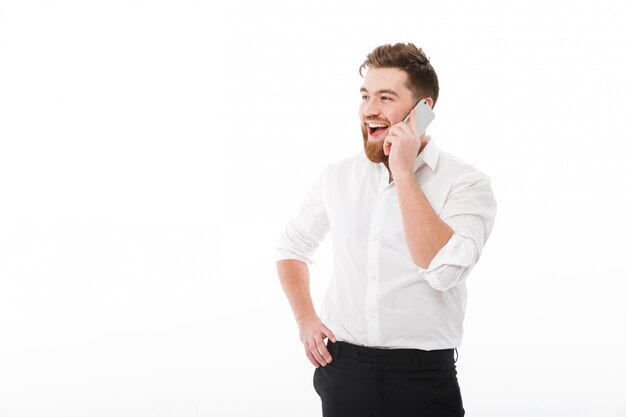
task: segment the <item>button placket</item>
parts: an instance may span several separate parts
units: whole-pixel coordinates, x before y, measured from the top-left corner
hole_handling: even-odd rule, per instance
[[[372,216],[370,226],[370,240],[368,246],[367,273],[368,279],[366,285],[366,298],[367,326],[369,343],[373,345],[381,345],[379,316],[378,309],[379,279],[381,234],[384,224],[384,195],[386,187],[384,187],[376,197],[373,207]]]

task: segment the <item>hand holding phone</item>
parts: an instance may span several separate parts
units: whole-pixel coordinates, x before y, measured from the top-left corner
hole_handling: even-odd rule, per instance
[[[421,138],[429,124],[435,118],[435,114],[430,107],[425,99],[419,101],[415,107],[404,120],[404,122],[397,123],[390,128],[383,144],[383,153],[389,157],[389,169],[395,179],[397,175],[412,174],[415,160],[423,144]]]
[[[421,136],[425,134],[426,129],[435,117],[435,115],[425,99],[421,99],[404,120],[404,122],[414,135],[416,134],[419,142],[421,142]],[[389,156],[391,154],[391,150],[394,134],[390,132],[385,139],[383,146],[384,154]],[[408,124],[413,120],[413,125]],[[413,118],[411,116],[413,112]],[[405,128],[402,130],[406,130],[406,126]]]

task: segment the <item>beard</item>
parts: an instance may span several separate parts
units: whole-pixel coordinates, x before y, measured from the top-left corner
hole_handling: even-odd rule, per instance
[[[384,154],[383,146],[384,142],[384,138],[379,140],[368,140],[368,131],[366,126],[362,125],[361,127],[364,144],[364,150],[366,155],[369,160],[375,163],[384,163],[385,165],[388,163],[389,157]]]

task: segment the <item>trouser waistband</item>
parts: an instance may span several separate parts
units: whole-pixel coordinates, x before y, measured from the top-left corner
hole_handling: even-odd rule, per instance
[[[431,370],[449,367],[455,364],[455,349],[433,350],[429,351],[417,349],[382,349],[356,345],[341,341],[334,343],[328,339],[327,346],[334,360],[346,356],[358,361],[376,363],[393,364],[410,367],[416,366],[420,370]]]

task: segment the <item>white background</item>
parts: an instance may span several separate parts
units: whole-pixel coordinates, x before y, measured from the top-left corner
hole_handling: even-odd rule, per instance
[[[380,44],[409,41],[423,47],[438,72],[441,90],[430,132],[440,148],[471,163],[490,176],[499,206],[495,226],[482,258],[469,280],[469,302],[458,368],[467,416],[625,416],[626,327],[624,242],[626,199],[624,156],[626,97],[626,6],[620,1],[345,2],[227,1],[0,1],[0,416],[321,416],[320,402],[312,386],[313,368],[304,356],[291,311],[277,279],[273,257],[276,238],[325,164],[362,149],[357,113],[361,81],[357,70],[367,53]],[[329,277],[331,254],[325,241],[311,269],[314,298],[319,303]]]

